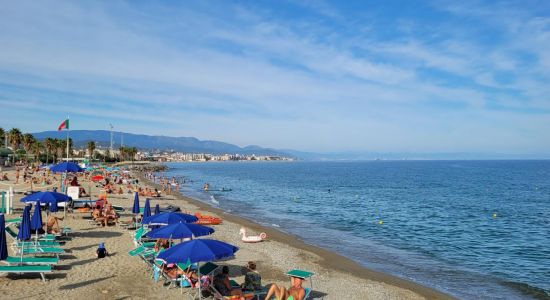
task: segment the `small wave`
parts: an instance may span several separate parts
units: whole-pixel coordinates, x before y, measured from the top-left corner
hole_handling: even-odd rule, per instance
[[[271,226],[279,228],[281,227],[277,224],[273,223],[272,222]]]
[[[528,295],[536,299],[543,299],[547,300],[550,299],[550,293],[544,289],[530,285],[525,283],[519,282],[518,282],[507,281],[503,284],[509,286],[519,291],[525,295]]]
[[[215,199],[215,198],[212,194],[210,197],[211,201],[217,205],[219,205],[219,201]]]

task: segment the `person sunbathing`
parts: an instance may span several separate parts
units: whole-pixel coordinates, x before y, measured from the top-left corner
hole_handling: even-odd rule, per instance
[[[46,225],[47,229],[47,233],[56,233],[56,234],[61,232],[59,224],[59,220],[63,221],[62,220],[65,218],[59,218],[55,216],[51,215],[50,217],[49,215],[48,221]]]
[[[165,275],[171,279],[178,279],[176,278],[180,275],[185,275],[185,272],[179,268],[176,264],[169,264],[167,265],[163,265],[161,270],[162,270]]]
[[[159,238],[155,243],[154,248],[155,251],[158,252],[163,249],[168,249],[170,246],[169,241],[166,239]]]
[[[104,218],[105,226],[107,226],[109,221],[110,220],[114,220],[116,225],[117,223],[118,225],[118,216],[114,210],[112,206],[112,204],[109,204],[105,206],[104,214]]]
[[[223,296],[239,296],[240,299],[243,300],[245,299],[242,292],[241,288],[233,288],[230,283],[229,276],[229,270],[228,266],[222,266],[222,272],[214,276],[213,283],[215,289]],[[265,298],[268,299],[270,298]]]
[[[0,180],[5,181],[9,181],[9,179],[7,175],[7,173],[3,173],[1,176],[1,179]]]
[[[291,287],[287,290],[285,287],[281,286],[280,287],[275,284],[272,284],[265,298],[266,299],[271,299],[272,296],[275,296],[277,300],[303,300],[305,296],[305,290],[302,286],[303,280],[302,278],[295,277],[291,277]]]

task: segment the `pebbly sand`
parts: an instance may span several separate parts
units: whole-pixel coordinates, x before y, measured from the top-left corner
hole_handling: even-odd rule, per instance
[[[317,247],[306,244],[294,236],[269,228],[263,227],[248,220],[228,214],[195,200],[177,194],[151,200],[151,207],[158,203],[163,207],[169,204],[178,206],[184,211],[205,213],[221,217],[225,221],[220,225],[212,226],[216,231],[210,238],[225,241],[240,248],[234,259],[217,263],[230,266],[230,277],[240,283],[243,282],[243,267],[249,261],[254,261],[261,276],[263,286],[272,282],[289,286],[289,279],[284,275],[289,269],[297,268],[314,272],[312,298],[320,299],[451,299],[452,297],[429,288],[382,273],[367,269],[344,257]],[[128,256],[127,252],[134,248],[131,231],[118,226],[98,227],[90,223],[89,214],[68,213],[61,225],[74,229],[62,247],[67,253],[61,256],[60,264],[55,268],[54,273],[46,274],[47,282],[41,282],[39,275],[0,275],[0,299],[172,299],[184,297],[178,288],[167,289],[161,282],[155,283],[152,278],[152,271],[140,258]],[[130,220],[133,195],[109,195],[108,199],[111,203],[125,207],[126,211],[121,214],[121,220]],[[268,235],[268,240],[261,243],[244,243],[240,240],[239,229],[243,226],[247,228],[249,235],[254,235],[265,231]],[[97,259],[95,251],[100,242],[104,242],[111,256],[104,259]],[[156,186],[137,174],[133,174],[140,179],[140,186]],[[15,208],[22,208],[23,204],[18,201],[23,194],[16,194]],[[15,190],[28,190],[29,186],[20,184],[15,186]],[[92,198],[96,200],[100,189],[93,187]],[[9,183],[0,181],[0,190],[4,190]],[[7,172],[13,184],[14,170]],[[88,182],[80,179],[82,186],[88,189]],[[6,215],[6,220],[18,216],[16,212],[12,215]],[[140,205],[144,204],[144,197],[140,197]],[[56,216],[63,216],[60,211]],[[310,286],[307,281],[304,286]]]

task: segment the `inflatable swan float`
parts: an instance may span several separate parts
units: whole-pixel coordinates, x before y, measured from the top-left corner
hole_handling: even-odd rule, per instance
[[[267,234],[264,232],[261,233],[257,236],[247,236],[246,230],[243,226],[240,230],[239,234],[242,236],[242,241],[245,242],[255,243],[256,242],[260,242],[267,238]]]

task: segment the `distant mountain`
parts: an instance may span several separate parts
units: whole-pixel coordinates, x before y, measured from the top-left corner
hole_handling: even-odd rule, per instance
[[[223,142],[207,140],[203,141],[193,137],[181,137],[155,136],[117,132],[113,132],[113,140],[116,148],[120,147],[121,136],[125,147],[136,147],[139,149],[148,149],[171,150],[189,153],[235,154],[281,156],[292,156],[289,154],[278,150],[254,146],[240,147],[236,145]],[[76,147],[84,146],[90,141],[94,141],[98,145],[106,147],[110,145],[110,131],[102,130],[70,130],[70,136]],[[48,137],[62,139],[66,138],[66,132],[58,131],[45,131],[33,134],[38,140],[42,140]]]

